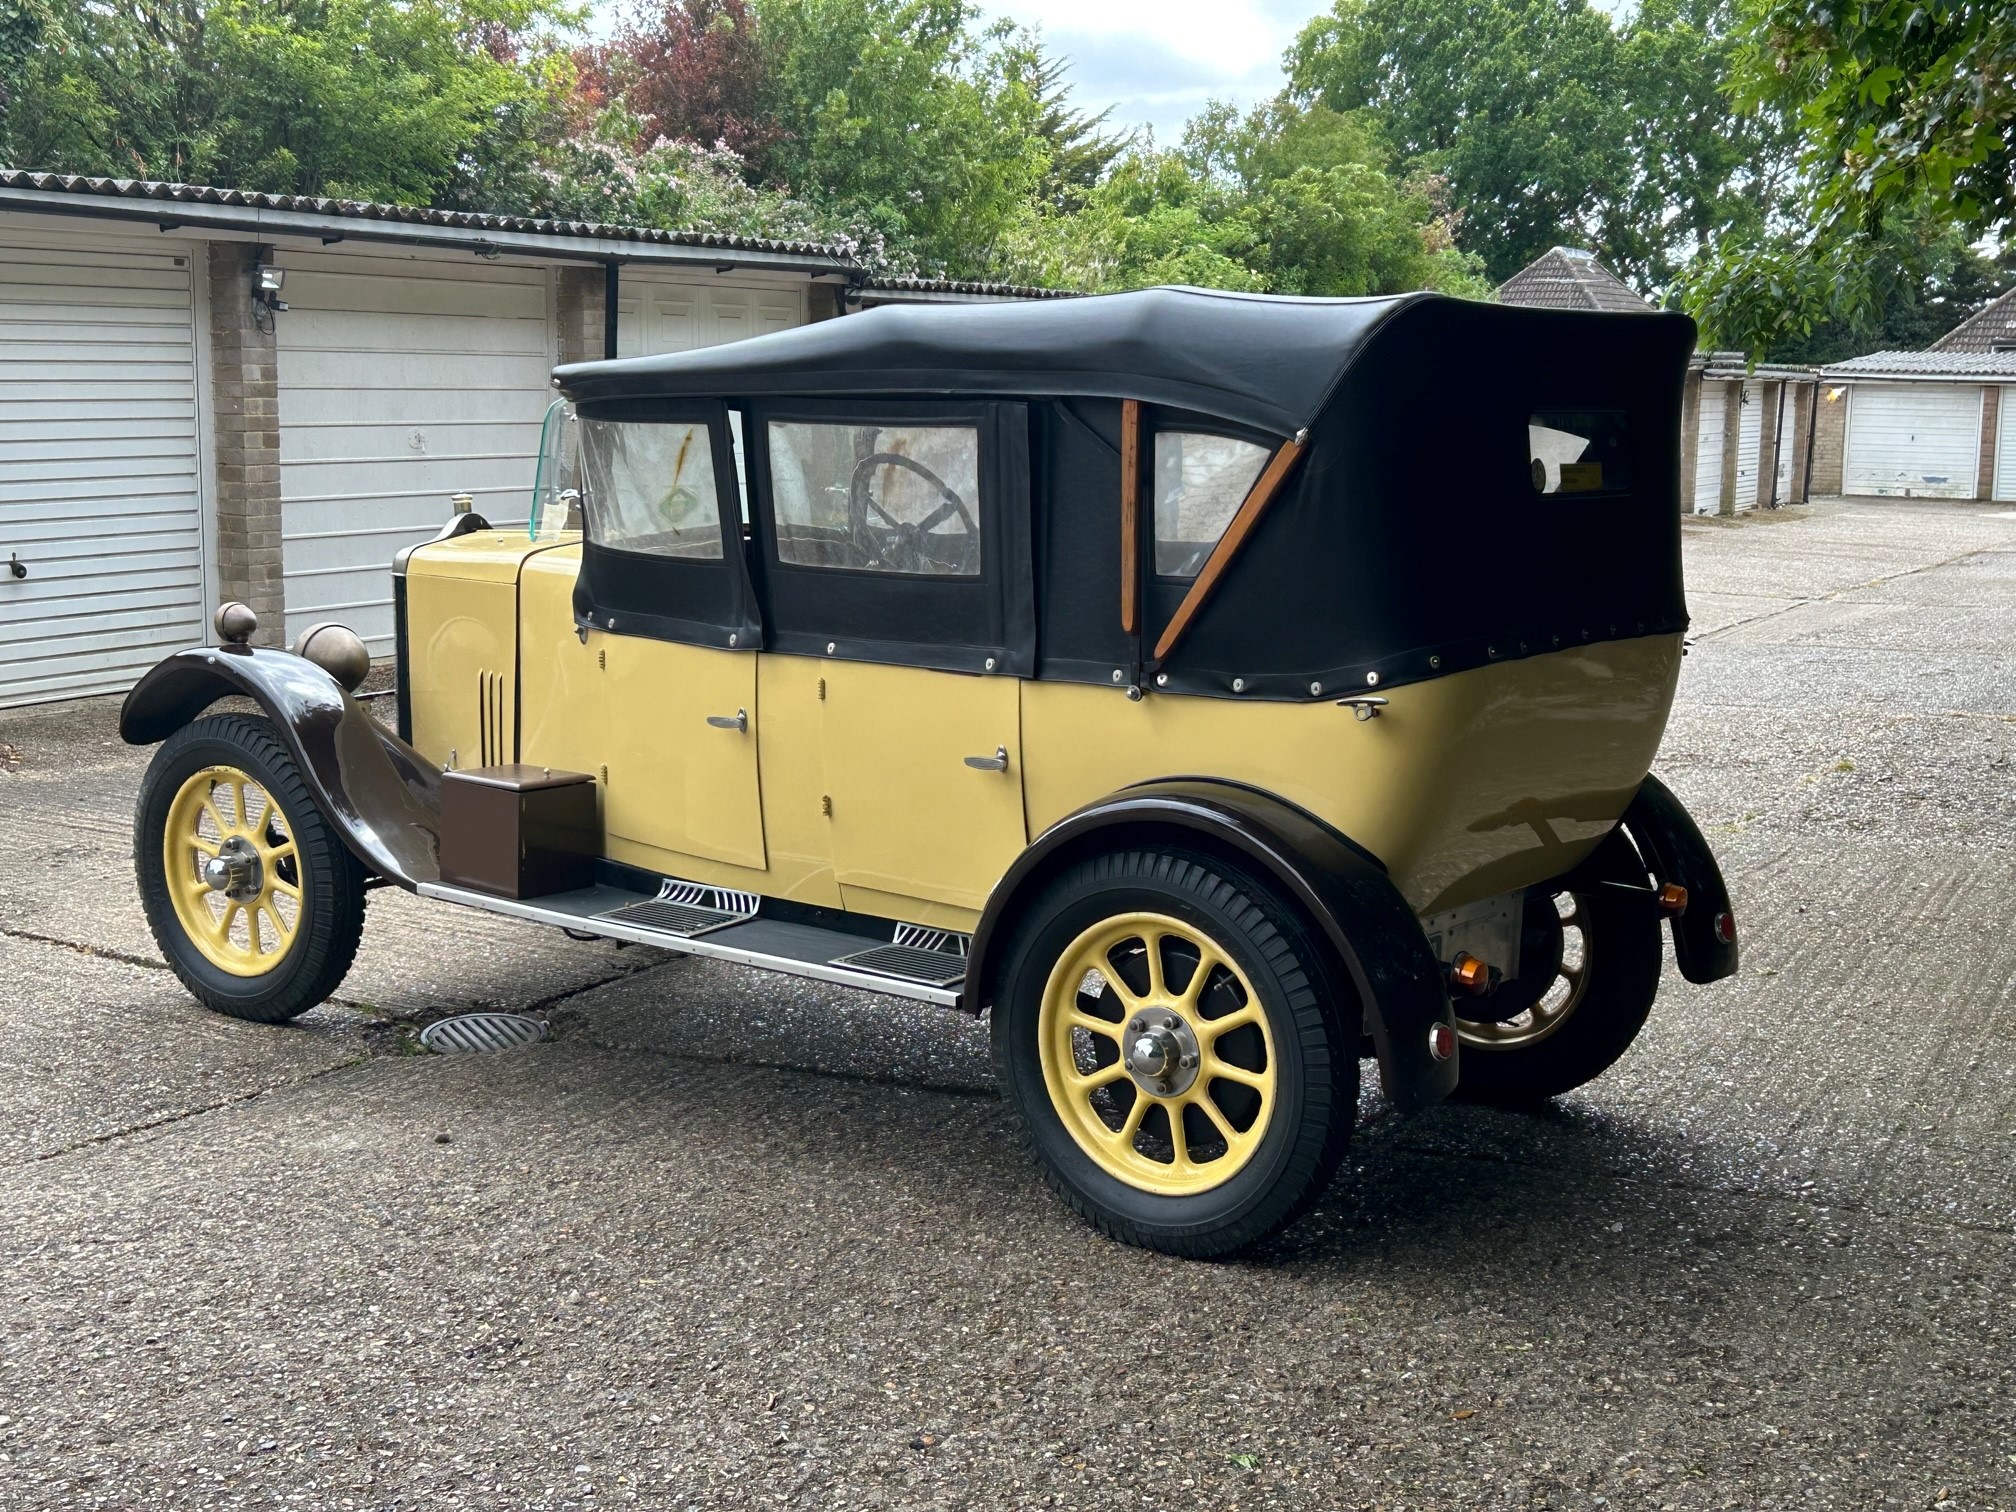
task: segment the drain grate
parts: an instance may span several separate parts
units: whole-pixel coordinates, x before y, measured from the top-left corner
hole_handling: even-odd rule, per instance
[[[879,975],[946,988],[960,983],[965,976],[966,960],[962,955],[895,944],[885,944],[833,959],[829,963]]]
[[[484,1012],[456,1016],[438,1021],[426,1027],[420,1035],[421,1042],[436,1053],[451,1054],[500,1051],[540,1042],[547,1038],[547,1025],[540,1020],[517,1014]]]

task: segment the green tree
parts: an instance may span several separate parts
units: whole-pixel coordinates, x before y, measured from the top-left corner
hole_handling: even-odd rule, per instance
[[[1287,55],[1291,97],[1345,114],[1366,109],[1377,115],[1400,162],[1445,176],[1465,247],[1481,256],[1491,279],[1501,281],[1554,244],[1599,245],[1605,207],[1625,198],[1632,173],[1616,34],[1607,19],[1580,0],[1337,0],[1332,11],[1311,21]]]
[[[1949,230],[1968,240],[2006,225],[2016,214],[2016,10],[1996,0],[1745,0],[1744,33],[1728,92],[1741,111],[1780,114],[1800,132],[1802,178],[1797,199],[1781,222],[1709,250],[1685,275],[1682,299],[1715,341],[1753,351],[1790,350],[1818,334],[1851,332],[1863,343],[1879,340],[1892,305],[1921,291],[1927,264],[1907,254],[1917,245],[1936,245]]]
[[[10,112],[11,150],[21,166],[223,183],[250,189],[415,203],[454,203],[481,187],[510,152],[529,153],[531,126],[545,99],[541,74],[520,57],[517,37],[574,16],[550,0],[59,0],[68,46],[38,49],[20,83],[38,109]]]
[[[1066,213],[1082,208],[1090,190],[1103,178],[1132,143],[1133,133],[1105,131],[1114,106],[1090,115],[1070,105],[1071,86],[1064,81],[1071,65],[1069,59],[1049,51],[1038,38],[1027,41],[1029,71],[1025,83],[1037,105],[1035,129],[1047,148],[1048,164],[1038,193],[1054,209]]]
[[[1021,218],[1050,166],[1046,143],[1037,128],[1041,108],[1030,82],[1035,62],[1029,43],[1004,23],[977,29],[978,10],[964,0],[758,0],[754,7],[766,67],[760,97],[773,134],[751,163],[763,179],[916,250],[930,268],[956,276],[985,276],[1005,232]]]
[[[1159,149],[1149,140],[1127,154],[1073,216],[1046,216],[1031,225],[1019,250],[1021,274],[1039,281],[1102,290],[1171,283],[1294,294],[1356,295],[1435,287],[1476,295],[1488,291],[1475,260],[1455,251],[1437,185],[1427,178],[1396,183],[1385,170],[1387,151],[1364,119],[1277,99],[1242,116],[1228,105],[1213,104],[1188,125],[1181,148]]]

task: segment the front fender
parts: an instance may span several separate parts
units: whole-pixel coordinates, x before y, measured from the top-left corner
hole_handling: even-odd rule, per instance
[[[288,749],[323,810],[353,852],[371,870],[410,888],[438,880],[439,775],[423,757],[380,724],[323,669],[291,653],[268,649],[201,647],[174,653],[146,673],[127,695],[120,716],[120,734],[130,745],[156,744],[224,697],[245,696],[259,703]]]
[[[1415,915],[1380,865],[1319,820],[1271,794],[1219,782],[1179,778],[1133,787],[1064,818],[1031,843],[993,891],[971,943],[967,979],[975,1012],[986,1005],[1005,945],[1003,928],[1049,876],[1082,855],[1101,850],[1182,838],[1234,853],[1280,887],[1318,927],[1355,990],[1366,1032],[1373,1038],[1386,1097],[1402,1112],[1414,1111],[1447,1097],[1457,1082],[1457,1059],[1437,1061],[1430,1050],[1435,1025],[1455,1026],[1443,975]],[[1346,1024],[1343,1031],[1354,1039],[1361,1026]],[[1340,1053],[1356,1053],[1348,1040]]]

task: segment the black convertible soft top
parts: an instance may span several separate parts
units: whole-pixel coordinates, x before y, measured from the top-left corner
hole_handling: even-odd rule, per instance
[[[1185,408],[1288,436],[1312,424],[1343,373],[1375,328],[1403,306],[1444,297],[1424,294],[1363,298],[1291,298],[1172,287],[1086,298],[962,306],[892,306],[701,350],[563,366],[555,376],[566,394],[577,401],[623,398],[859,395],[1029,395],[1128,398]]]

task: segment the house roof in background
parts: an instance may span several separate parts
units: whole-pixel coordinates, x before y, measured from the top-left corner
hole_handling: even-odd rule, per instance
[[[1927,351],[1882,351],[1821,367],[1821,378],[1889,376],[1932,380],[1945,379],[2016,378],[2016,351],[1957,350],[1949,351],[1935,349]]]
[[[858,265],[844,250],[820,243],[489,214],[316,197],[284,195],[149,180],[71,176],[0,168],[0,210],[92,216],[158,224],[164,229],[188,226],[277,236],[314,235],[328,240],[351,239],[580,260],[701,264],[784,271],[852,273]]]
[[[1993,301],[1963,321],[1951,331],[1932,344],[1932,351],[1953,353],[1972,352],[1992,352],[1998,344],[2016,344],[2016,289]]]
[[[1655,308],[1585,250],[1557,246],[1548,251],[1500,285],[1498,293],[1500,303],[1534,307],[1642,314]]]

